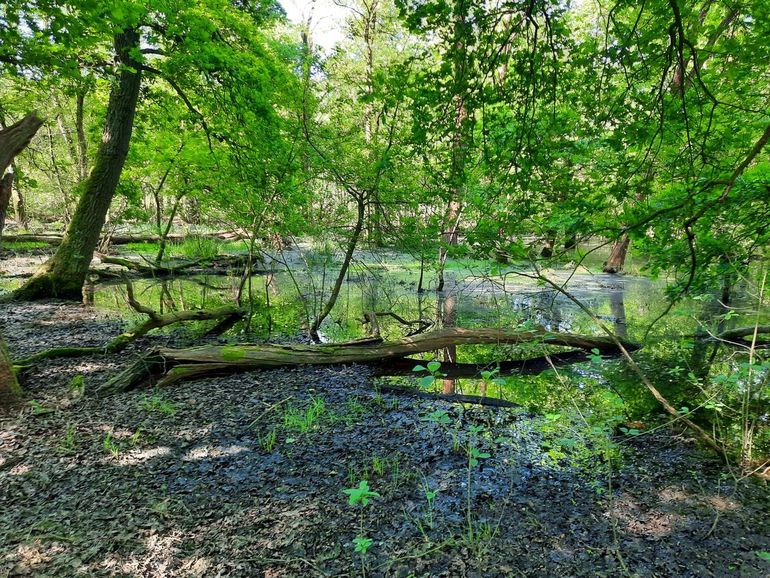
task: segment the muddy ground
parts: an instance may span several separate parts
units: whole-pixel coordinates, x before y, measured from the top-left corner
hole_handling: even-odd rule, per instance
[[[511,576],[768,577],[770,565],[760,554],[770,550],[770,498],[765,484],[750,479],[737,484],[727,470],[683,436],[665,431],[621,443],[622,458],[610,469],[592,447],[580,443],[553,459],[545,453],[552,445],[544,419],[519,410],[460,406],[377,393],[367,369],[360,366],[274,370],[183,383],[164,391],[142,390],[100,399],[88,393],[143,349],[166,338],[147,339],[118,355],[42,362],[25,374],[26,404],[0,422],[0,576],[266,576]],[[123,321],[83,306],[51,303],[0,306],[0,327],[17,357],[57,345],[93,345],[105,342],[121,329]],[[377,494],[366,507],[349,505],[343,490],[365,479]],[[361,534],[374,540],[364,558],[354,551],[353,539]],[[71,382],[78,374],[84,376],[85,392]],[[469,464],[469,448],[475,448],[479,464]]]

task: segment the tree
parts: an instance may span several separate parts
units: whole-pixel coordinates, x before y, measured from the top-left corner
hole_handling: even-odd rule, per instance
[[[113,79],[104,125],[103,138],[94,158],[94,166],[83,188],[81,197],[63,241],[56,253],[14,296],[18,299],[35,299],[45,297],[79,298],[87,271],[127,156],[143,77],[152,76],[168,84],[190,110],[210,141],[214,138],[205,120],[183,88],[183,83],[193,77],[216,89],[239,81],[237,69],[246,70],[263,62],[269,66],[273,58],[261,45],[256,29],[274,11],[271,4],[255,6],[245,2],[240,8],[222,0],[208,0],[205,10],[199,10],[196,2],[186,2],[172,6],[161,3],[157,6],[130,0],[120,2],[62,3],[12,2],[5,10],[0,39],[7,40],[0,60],[20,74],[30,68],[42,74],[80,75],[80,66],[104,70],[103,55],[107,38],[112,39],[111,62],[106,71]],[[264,100],[255,114],[269,116],[275,113]],[[72,62],[52,55],[62,50],[71,50]],[[47,45],[39,37],[51,39]]]

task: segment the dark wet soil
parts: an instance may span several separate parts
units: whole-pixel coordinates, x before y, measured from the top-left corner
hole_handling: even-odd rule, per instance
[[[266,576],[510,576],[769,577],[770,563],[757,554],[770,550],[770,502],[766,485],[750,479],[736,484],[729,472],[683,437],[662,431],[621,445],[622,456],[610,468],[591,444],[577,443],[555,457],[546,454],[553,445],[546,420],[517,410],[460,406],[377,393],[368,370],[359,366],[273,370],[183,383],[163,391],[136,391],[99,400],[88,392],[157,339],[139,343],[120,355],[44,361],[25,375],[26,405],[0,422],[0,576]],[[17,357],[57,345],[92,345],[105,342],[123,326],[121,320],[82,306],[46,303],[0,306],[0,327]],[[377,494],[366,507],[349,505],[344,491],[365,479]],[[361,535],[374,540],[364,558],[354,551],[353,539]],[[76,375],[84,375],[85,394],[69,384]],[[479,464],[469,466],[469,448],[476,448]]]

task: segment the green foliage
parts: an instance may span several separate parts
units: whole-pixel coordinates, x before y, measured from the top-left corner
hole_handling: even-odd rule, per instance
[[[326,412],[326,406],[324,400],[320,398],[312,398],[309,404],[303,408],[299,408],[291,405],[287,407],[283,417],[284,427],[288,430],[302,433],[306,433],[314,428]]]
[[[220,253],[220,242],[216,239],[208,237],[192,235],[185,238],[183,242],[172,247],[172,253],[191,260],[197,260],[210,261],[216,258]]]
[[[121,450],[120,445],[113,437],[111,432],[108,432],[104,438],[102,442],[102,448],[114,458],[117,458],[119,455]]]
[[[162,397],[159,393],[155,393],[144,397],[141,402],[141,408],[150,413],[158,413],[163,415],[172,416],[177,413],[178,409],[175,403]]]
[[[354,548],[356,553],[360,553],[362,556],[365,556],[367,552],[372,545],[373,544],[373,540],[369,538],[360,536],[353,539]]]
[[[275,447],[276,443],[276,430],[273,428],[268,431],[265,435],[259,435],[259,444],[263,451],[267,453],[271,453]]]
[[[75,425],[70,423],[67,426],[65,433],[59,442],[59,450],[64,453],[72,453],[76,450],[77,444],[77,431]]]
[[[71,394],[77,397],[82,396],[85,391],[85,380],[84,375],[80,374],[75,376],[70,380],[69,385],[69,389]]]
[[[414,372],[428,372],[428,374],[420,379],[418,383],[420,387],[425,388],[429,387],[438,379],[446,376],[446,374],[440,372],[441,363],[437,361],[432,361],[427,364],[427,367],[418,364],[411,370]]]
[[[380,497],[378,493],[373,491],[369,488],[368,481],[362,479],[357,487],[344,489],[343,491],[348,497],[348,503],[351,507],[359,504],[364,507],[368,505],[371,498]]]

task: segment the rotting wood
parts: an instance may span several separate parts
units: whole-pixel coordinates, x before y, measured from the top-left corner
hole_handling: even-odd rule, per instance
[[[211,258],[174,262],[158,265],[148,261],[146,263],[133,259],[97,254],[102,263],[124,267],[137,276],[161,277],[198,274],[204,271],[210,273],[225,273],[232,269],[241,268],[247,264],[248,257],[244,255],[224,255]],[[91,268],[90,273],[107,278],[117,276],[108,270]],[[252,269],[252,274],[258,273],[257,269]]]
[[[168,234],[167,241],[175,243],[180,243],[192,237],[198,237],[214,239],[226,241],[239,240],[243,239],[242,234],[236,231],[222,231],[222,232],[191,234]],[[54,232],[36,234],[30,233],[9,234],[5,236],[5,240],[11,242],[43,242],[53,244],[60,244],[63,238],[63,234]],[[157,235],[125,234],[115,234],[110,237],[110,245],[124,245],[134,243],[157,243],[161,241],[161,237]]]
[[[100,390],[104,393],[129,390],[153,379],[160,379],[159,385],[165,385],[184,379],[215,373],[240,371],[296,365],[320,365],[358,363],[371,364],[459,345],[539,343],[543,345],[567,347],[586,350],[597,349],[601,352],[618,352],[618,344],[610,338],[549,332],[544,330],[521,331],[492,328],[446,328],[440,330],[387,342],[374,341],[371,345],[359,344],[276,345],[272,344],[254,345],[203,346],[185,349],[158,348],[140,358],[104,384]],[[622,340],[627,349],[638,349],[637,345]]]

